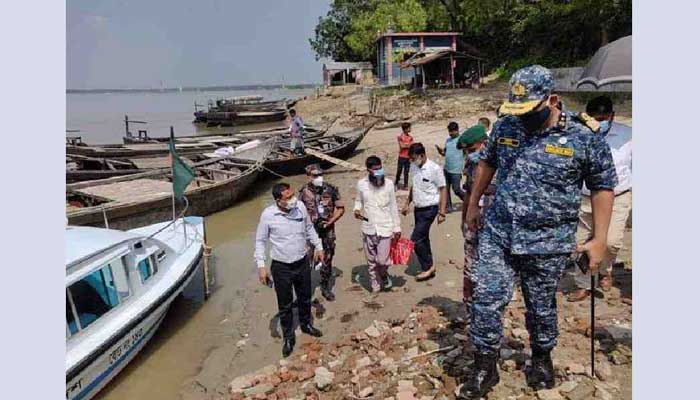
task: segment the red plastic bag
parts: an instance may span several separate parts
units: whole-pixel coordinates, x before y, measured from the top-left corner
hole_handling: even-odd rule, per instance
[[[397,265],[405,265],[409,262],[411,254],[414,248],[414,243],[410,239],[401,237],[400,239],[392,241],[390,249],[390,255],[392,264]]]

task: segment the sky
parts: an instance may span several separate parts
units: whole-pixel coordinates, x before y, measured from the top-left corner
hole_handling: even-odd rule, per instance
[[[326,14],[331,0],[71,0],[66,3],[66,85],[68,89],[123,88],[160,88],[162,80],[164,87],[294,83],[318,83],[322,81],[322,61],[316,61],[308,41],[313,34],[318,17]]]

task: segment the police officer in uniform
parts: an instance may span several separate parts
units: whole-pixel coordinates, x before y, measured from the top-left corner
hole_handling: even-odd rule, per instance
[[[480,226],[478,201],[495,174],[496,190],[494,203],[487,211],[479,234],[478,261],[474,267],[474,290],[470,336],[476,349],[475,361],[460,391],[460,399],[480,399],[499,381],[497,363],[502,333],[502,314],[512,295],[515,279],[519,278],[526,306],[525,318],[532,351],[531,367],[526,371],[527,384],[537,390],[554,387],[554,373],[550,352],[556,346],[557,328],[556,291],[559,280],[572,252],[587,252],[591,269],[596,269],[606,252],[606,239],[613,201],[613,192],[617,179],[610,149],[599,135],[592,135],[589,129],[558,108],[559,98],[553,93],[554,81],[552,73],[542,66],[534,65],[519,70],[511,77],[509,98],[500,108],[501,117],[495,124],[478,166],[466,217],[469,230],[476,231]],[[584,181],[591,192],[594,225],[592,239],[577,248],[575,240],[582,185]]]

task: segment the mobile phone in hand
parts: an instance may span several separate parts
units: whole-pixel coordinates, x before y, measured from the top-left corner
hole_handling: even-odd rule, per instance
[[[266,286],[270,287],[268,288],[273,288],[273,281],[269,276],[267,277],[266,278],[266,283],[265,281]]]
[[[587,252],[582,252],[577,255],[576,264],[583,274],[585,274],[588,272],[590,263],[589,258]]]

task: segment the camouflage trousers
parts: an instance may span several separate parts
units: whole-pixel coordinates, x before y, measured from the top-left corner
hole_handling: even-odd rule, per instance
[[[336,236],[334,231],[328,231],[319,236],[322,243],[324,254],[324,261],[320,269],[320,283],[321,287],[330,288],[332,283],[331,281],[333,274],[333,269],[332,265],[336,244]],[[313,261],[313,247],[309,248],[310,259],[312,264],[312,269],[315,264]]]
[[[558,334],[556,299],[557,286],[570,254],[513,255],[496,240],[490,236],[487,230],[482,230],[479,237],[478,258],[473,271],[474,291],[470,329],[470,335],[475,348],[482,353],[494,353],[499,351],[503,330],[502,319],[505,308],[512,298],[515,281],[519,277],[526,307],[525,318],[531,347],[543,350],[549,350],[555,347]]]
[[[473,295],[473,280],[472,273],[474,265],[478,258],[477,247],[478,249],[478,231],[477,233],[469,231],[465,223],[462,227],[464,242],[464,257],[463,280],[463,288],[462,292],[464,304],[468,307],[471,307],[471,303]]]

